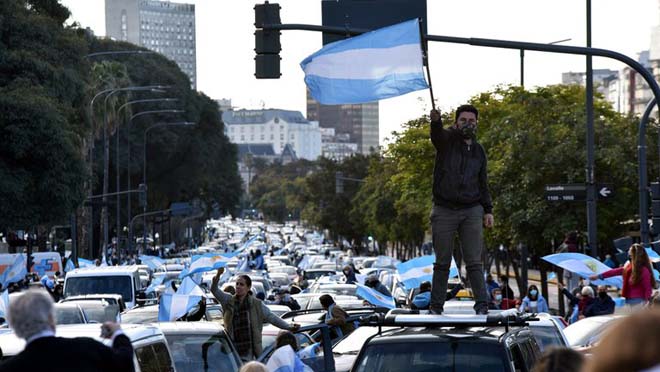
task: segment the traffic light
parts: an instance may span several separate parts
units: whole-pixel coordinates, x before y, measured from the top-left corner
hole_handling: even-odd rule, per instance
[[[343,172],[339,171],[338,170],[335,174],[336,182],[336,194],[340,194],[343,193],[344,189],[344,183],[343,176]]]
[[[651,191],[651,200],[652,226],[652,230],[653,235],[660,235],[660,182],[652,182],[650,187]]]
[[[281,50],[280,35],[280,30],[267,30],[262,28],[264,24],[274,25],[281,24],[280,15],[280,11],[281,7],[276,3],[271,4],[267,1],[263,4],[259,4],[255,5],[255,22],[254,24],[257,29],[255,32],[255,76],[259,79],[276,79],[281,76],[280,69],[280,61],[281,59],[279,54]]]
[[[147,188],[146,184],[139,184],[139,205],[144,208],[146,206],[147,198]]]

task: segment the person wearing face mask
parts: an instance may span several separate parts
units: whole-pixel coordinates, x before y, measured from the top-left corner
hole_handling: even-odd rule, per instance
[[[523,299],[519,309],[521,312],[534,313],[548,313],[549,311],[547,302],[543,296],[539,293],[538,288],[534,285],[530,285],[528,289],[527,294]]]
[[[602,285],[597,287],[597,296],[593,302],[589,307],[584,310],[584,316],[587,317],[602,315],[613,314],[615,309],[615,304],[612,298],[608,295],[606,286]]]
[[[486,314],[488,310],[488,294],[486,289],[481,260],[483,229],[493,227],[492,203],[487,182],[487,159],[485,150],[476,140],[478,111],[473,105],[462,105],[456,110],[455,121],[452,127],[447,129],[443,128],[439,111],[433,109],[430,114],[430,136],[436,152],[433,181],[433,208],[430,217],[436,261],[434,265],[430,312],[438,314],[442,313],[447,289],[448,278],[455,236],[459,237],[469,280],[475,299],[474,311],[478,314]]]

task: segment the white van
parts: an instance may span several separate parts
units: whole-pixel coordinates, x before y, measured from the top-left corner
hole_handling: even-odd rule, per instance
[[[72,296],[96,294],[117,294],[121,295],[125,304],[128,309],[132,308],[136,306],[136,296],[141,287],[138,267],[135,265],[131,266],[117,266],[99,267],[76,269],[67,273],[64,285],[64,297]]]

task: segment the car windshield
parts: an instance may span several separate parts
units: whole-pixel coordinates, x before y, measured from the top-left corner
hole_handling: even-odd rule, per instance
[[[106,303],[99,302],[95,302],[79,303],[84,312],[89,322],[94,322],[103,323],[108,321],[113,322],[117,322],[117,315],[119,314],[119,310],[118,306]]]
[[[398,342],[369,345],[360,359],[355,363],[354,370],[360,372],[380,371],[385,372],[406,372],[410,371],[423,372],[442,371],[471,372],[475,371],[484,372],[491,372],[506,371],[507,369],[503,355],[505,355],[503,348],[499,344],[461,340],[445,340],[445,342]]]
[[[334,274],[334,271],[306,271],[304,275],[304,278],[308,280],[312,280],[317,279],[325,275],[329,275]]]
[[[121,295],[125,303],[133,301],[132,285],[130,276],[116,275],[118,276],[96,276],[80,277],[66,278],[64,297],[79,295],[94,294],[102,293],[107,294],[117,294]]]
[[[227,339],[220,335],[195,335],[165,334],[166,338],[169,344],[176,370],[180,372],[215,371],[236,371],[240,367],[236,358]]]
[[[541,351],[542,351],[549,347],[553,346],[562,347],[566,347],[562,338],[560,332],[556,327],[546,326],[531,326],[530,329],[536,340],[538,344]]]
[[[79,324],[86,323],[78,307],[72,306],[73,307],[67,306],[55,306],[55,316],[56,324],[60,325],[67,324]]]

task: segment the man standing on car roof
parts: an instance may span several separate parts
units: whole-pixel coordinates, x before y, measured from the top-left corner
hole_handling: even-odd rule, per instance
[[[444,304],[455,236],[458,234],[466,266],[468,278],[475,297],[475,313],[485,315],[488,311],[488,299],[481,260],[482,250],[483,227],[490,228],[494,223],[491,199],[487,183],[487,157],[484,149],[476,140],[478,111],[473,105],[462,105],[456,111],[454,125],[447,129],[443,128],[439,111],[433,109],[430,114],[431,121],[430,136],[436,151],[433,184],[433,198],[434,204],[430,218],[432,227],[433,243],[436,259],[434,266],[430,311],[437,314],[442,313]]]

